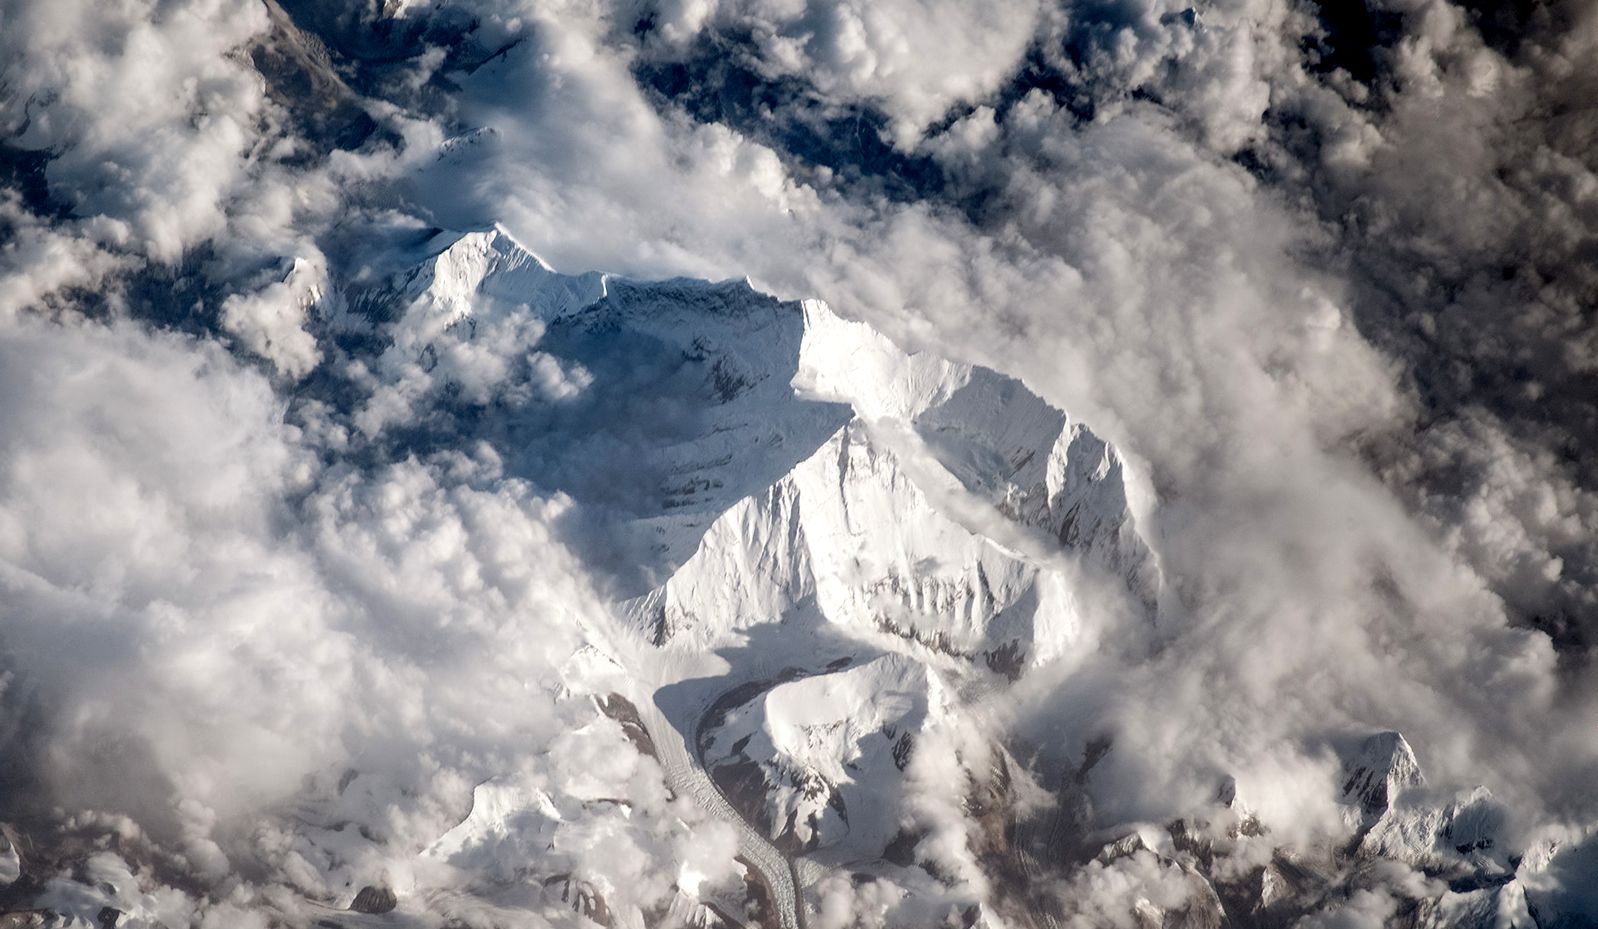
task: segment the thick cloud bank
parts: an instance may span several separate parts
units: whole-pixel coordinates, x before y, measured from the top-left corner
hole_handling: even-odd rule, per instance
[[[0,824],[0,908],[143,925],[307,925],[352,906],[428,925],[779,925],[786,878],[816,926],[1048,925],[1591,925],[1598,818],[1598,420],[1598,110],[1598,12],[1583,2],[1491,5],[1447,0],[959,3],[948,0],[484,0],[329,4],[290,0],[20,0],[0,6]],[[916,651],[914,719],[943,706],[913,753],[891,757],[894,828],[869,858],[771,877],[744,828],[673,767],[685,749],[656,738],[696,675],[798,674],[798,659],[747,657],[798,635],[786,621],[686,654],[633,637],[625,617],[693,555],[671,532],[744,539],[726,525],[849,419],[828,395],[755,426],[701,410],[700,364],[722,403],[768,378],[785,392],[802,359],[779,326],[742,348],[737,306],[777,317],[813,297],[913,354],[994,368],[1111,444],[1126,511],[1158,574],[1141,606],[1068,567],[1073,649],[1007,677]],[[720,459],[758,462],[737,479],[691,480],[657,513],[645,488]],[[1009,512],[966,509],[959,525],[1027,555]],[[914,456],[889,441],[887,408],[870,411],[873,464]],[[847,754],[865,738],[840,717],[827,745]],[[778,738],[765,765],[805,783]],[[861,711],[878,729],[907,714],[896,704]]]

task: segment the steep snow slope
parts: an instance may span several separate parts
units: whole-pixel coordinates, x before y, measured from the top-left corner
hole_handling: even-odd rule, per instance
[[[742,280],[716,283],[682,280],[643,283],[595,274],[557,275],[498,228],[462,234],[441,233],[417,249],[419,264],[384,277],[352,301],[368,315],[399,308],[398,318],[382,331],[389,343],[375,364],[385,372],[358,421],[371,434],[382,434],[434,407],[448,411],[446,441],[458,444],[461,418],[501,453],[510,472],[571,496],[581,505],[582,530],[574,539],[594,566],[609,573],[623,593],[643,593],[688,558],[708,523],[739,499],[774,483],[850,417],[841,405],[795,397],[789,384],[798,363],[804,323],[795,307],[756,293]]]
[[[902,469],[899,455],[883,447],[864,424],[855,421],[837,432],[809,458],[766,491],[737,503],[710,528],[693,557],[660,589],[633,603],[630,609],[657,642],[695,650],[731,641],[734,634],[760,622],[833,623],[874,642],[880,634],[915,642],[934,651],[1015,674],[1028,662],[1068,649],[1079,634],[1073,592],[1066,578],[972,531],[943,512]]]
[[[864,422],[904,423],[916,434],[924,451],[972,492],[1012,519],[1045,529],[1054,538],[1125,578],[1151,611],[1159,575],[1131,520],[1121,459],[1110,445],[1026,389],[1020,382],[983,367],[955,363],[921,353],[909,354],[863,323],[843,320],[820,301],[804,301],[806,336],[794,387],[803,394],[848,403]]]
[[[685,647],[703,648],[753,624],[776,621],[822,621],[889,634],[1014,675],[1030,663],[1054,658],[1076,644],[1078,633],[1073,579],[1047,563],[1052,555],[1071,552],[1090,568],[1116,575],[1146,615],[1152,615],[1159,574],[1131,521],[1119,458],[1111,447],[1012,380],[984,369],[902,352],[865,325],[844,321],[817,301],[803,303],[804,336],[793,382],[795,403],[813,399],[847,405],[854,418],[781,479],[732,506],[706,533],[694,554],[664,585],[630,605],[630,611],[659,644],[685,635]],[[1030,540],[1030,554],[1005,543]]]

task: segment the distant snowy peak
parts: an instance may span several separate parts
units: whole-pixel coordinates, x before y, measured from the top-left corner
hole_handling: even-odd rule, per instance
[[[1371,735],[1345,763],[1345,781],[1342,796],[1356,840],[1350,849],[1358,859],[1400,861],[1446,886],[1448,891],[1420,905],[1432,912],[1425,925],[1489,928],[1506,925],[1561,925],[1557,920],[1545,919],[1558,895],[1549,893],[1548,871],[1554,844],[1533,838],[1529,845],[1513,845],[1530,839],[1512,827],[1513,813],[1484,787],[1448,793],[1429,787],[1410,743],[1395,731]]]
[[[575,276],[559,274],[513,238],[503,227],[497,225],[467,232],[439,232],[424,247],[430,256],[410,271],[402,290],[411,299],[425,299],[450,321],[482,311],[485,302],[502,301],[509,306],[524,306],[545,321],[562,318],[605,297],[607,276],[594,272]]]
[[[1358,753],[1345,763],[1345,780],[1342,794],[1344,802],[1358,807],[1367,818],[1374,818],[1387,809],[1405,788],[1423,785],[1425,780],[1412,748],[1400,733],[1389,731],[1370,736],[1363,742]]]

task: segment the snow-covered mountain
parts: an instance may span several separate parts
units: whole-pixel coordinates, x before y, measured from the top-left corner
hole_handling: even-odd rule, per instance
[[[384,333],[376,388],[355,421],[377,438],[429,409],[444,410],[498,450],[508,470],[575,499],[582,528],[575,539],[612,579],[614,625],[600,673],[585,681],[660,763],[670,784],[736,825],[753,897],[729,904],[725,887],[698,904],[699,919],[762,912],[769,925],[800,925],[816,891],[841,869],[937,894],[957,881],[952,875],[913,876],[922,832],[911,800],[917,745],[969,720],[974,699],[1095,646],[1082,609],[1108,601],[1136,635],[1158,628],[1162,577],[1131,511],[1126,467],[1114,447],[1013,379],[990,370],[908,350],[818,301],[780,302],[743,283],[558,275],[500,228],[433,235],[385,277],[351,290],[331,325]],[[1500,925],[1537,910],[1535,885],[1556,855],[1508,849],[1501,838],[1502,808],[1483,790],[1445,797],[1430,791],[1409,742],[1393,731],[1369,736],[1346,759],[1341,790],[1348,842],[1276,851],[1270,830],[1227,785],[1214,805],[1175,822],[1118,835],[1093,819],[1091,767],[1110,745],[1094,747],[1075,769],[1029,771],[997,737],[979,766],[959,761],[975,832],[967,840],[989,890],[957,920],[972,925],[1058,925],[1070,906],[1036,888],[1122,868],[1168,869],[1184,903],[1136,902],[1129,916],[1142,925],[1288,925],[1338,894],[1381,885],[1380,861],[1401,862],[1442,881],[1415,901],[1417,925]],[[503,880],[507,861],[559,846],[560,815],[549,796],[484,785],[467,819],[424,854]],[[565,872],[558,889],[594,920],[596,890]]]
[[[560,276],[498,228],[436,235],[421,246],[423,260],[360,292],[351,303],[363,314],[398,312],[376,364],[385,384],[355,419],[367,432],[380,433],[430,402],[475,406],[479,432],[505,451],[510,470],[575,497],[603,528],[622,591],[644,585],[629,609],[660,643],[687,633],[701,646],[750,624],[778,620],[805,602],[825,621],[887,631],[954,654],[1017,667],[1065,648],[1071,635],[1070,584],[1040,563],[1064,551],[1090,571],[1118,576],[1151,622],[1160,576],[1131,518],[1120,458],[1112,447],[1013,380],[986,369],[903,351],[865,325],[842,319],[819,300],[785,304],[755,292],[747,282],[637,282],[596,274]]]
[[[0,3],[0,725],[0,929],[1598,929],[1598,333],[1598,70],[1598,4],[1585,0],[1231,0],[1226,3],[902,0],[5,0]]]
[[[568,720],[563,779],[475,758],[482,782],[454,785],[456,802],[411,811],[405,787],[355,768],[312,779],[263,834],[308,907],[366,924],[509,926],[530,912],[551,923],[621,927],[799,927],[838,917],[840,893],[894,901],[892,926],[1055,927],[1082,920],[1077,900],[1107,886],[1159,886],[1161,894],[1116,898],[1127,926],[1290,926],[1349,900],[1382,901],[1404,926],[1578,926],[1587,905],[1568,876],[1592,862],[1591,839],[1521,836],[1509,809],[1484,788],[1453,792],[1429,785],[1414,747],[1399,732],[1355,733],[1327,798],[1343,824],[1307,845],[1279,838],[1230,778],[1181,817],[1160,823],[1114,821],[1096,809],[1110,738],[1041,748],[994,725],[993,705],[1042,674],[1068,671],[1110,636],[1156,648],[1169,591],[1135,513],[1136,479],[1113,445],[1009,376],[904,347],[818,301],[778,301],[742,281],[639,281],[599,273],[559,274],[499,227],[420,235],[346,274],[294,264],[295,298],[314,322],[319,345],[342,354],[341,376],[312,384],[342,416],[320,423],[356,454],[442,457],[471,472],[521,480],[559,504],[557,528],[599,586],[600,610],[579,622],[582,644],[551,679],[524,683],[550,694]],[[56,912],[92,915],[127,894],[61,890]],[[36,865],[0,842],[0,883],[32,890]],[[547,618],[532,616],[525,633],[538,637]]]
[[[412,261],[354,290],[329,320],[334,328],[382,333],[370,400],[354,419],[375,440],[441,410],[496,447],[508,470],[575,499],[583,525],[577,541],[612,574],[616,641],[614,659],[635,680],[615,685],[617,697],[650,733],[651,749],[684,792],[716,791],[715,801],[754,833],[745,840],[751,861],[788,859],[798,885],[824,878],[833,867],[912,856],[906,778],[918,741],[959,720],[963,690],[996,688],[1093,644],[1079,612],[1085,597],[1108,598],[1133,627],[1154,628],[1161,579],[1131,511],[1123,464],[1112,446],[1013,379],[984,368],[908,351],[817,301],[775,301],[742,282],[638,282],[610,276],[556,274],[500,228],[434,235],[414,249]],[[553,823],[547,799],[508,804],[497,787],[479,797],[466,823],[432,853],[459,862],[492,862],[478,847],[507,848],[516,823]],[[791,880],[768,863],[761,874],[774,891]]]

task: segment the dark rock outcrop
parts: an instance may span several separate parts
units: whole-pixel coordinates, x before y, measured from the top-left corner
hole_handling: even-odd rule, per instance
[[[391,912],[397,905],[397,897],[392,890],[384,886],[367,885],[359,891],[351,904],[350,909],[355,912],[370,914],[381,914]]]

